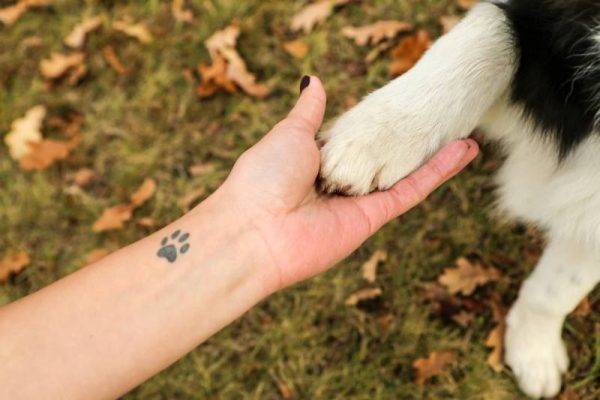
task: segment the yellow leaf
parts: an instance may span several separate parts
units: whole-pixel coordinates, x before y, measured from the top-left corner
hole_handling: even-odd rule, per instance
[[[135,193],[131,195],[130,200],[131,200],[131,204],[134,208],[138,208],[142,205],[153,196],[156,190],[156,183],[152,178],[147,178],[140,187]]]
[[[189,22],[193,21],[193,15],[191,10],[185,9],[184,0],[173,0],[171,8],[173,15],[176,21],[181,22]]]
[[[100,232],[123,229],[126,221],[130,220],[134,207],[130,204],[123,204],[111,208],[105,209],[103,213],[98,220],[93,224],[93,232]]]
[[[66,55],[55,52],[51,54],[50,58],[42,60],[40,64],[40,70],[44,78],[54,80],[63,77],[69,72],[82,67],[85,56],[83,52],[76,52]]]
[[[336,6],[342,5],[347,3],[351,0],[321,0],[310,4],[305,7],[292,17],[291,28],[294,31],[302,31],[307,34],[311,32],[317,24],[322,23],[331,15]]]
[[[483,268],[479,263],[475,264],[463,257],[458,259],[456,268],[447,268],[442,275],[438,278],[438,282],[445,286],[451,294],[461,293],[466,296],[471,295],[477,287],[484,285],[489,282],[498,280],[501,276],[500,272],[493,268]]]
[[[27,253],[23,252],[18,252],[20,253],[11,254],[0,260],[0,283],[6,282],[11,274],[16,274],[20,272],[26,267],[30,264],[30,259]]]
[[[41,127],[46,114],[46,107],[39,105],[27,111],[24,117],[16,120],[12,123],[10,132],[5,136],[4,140],[9,150],[10,155],[14,160],[18,160],[31,152],[30,144],[42,141]]]
[[[283,46],[286,52],[293,56],[295,58],[299,59],[303,59],[307,55],[308,51],[308,46],[303,41],[299,40],[293,40],[295,41],[284,42]]]
[[[387,260],[388,255],[386,251],[380,250],[376,250],[373,254],[368,261],[363,264],[362,269],[362,275],[365,280],[371,283],[375,282],[377,274],[377,268],[378,264]]]
[[[152,35],[148,29],[143,23],[131,24],[124,21],[117,21],[113,23],[113,28],[127,35],[136,39],[140,42],[144,44],[149,44],[154,40]]]
[[[403,21],[391,21],[380,21],[373,24],[360,27],[346,27],[342,29],[342,35],[354,40],[358,45],[363,46],[367,44],[375,45],[386,39],[392,39],[401,33],[410,31],[414,29],[414,25]]]
[[[379,288],[368,288],[359,291],[353,294],[346,300],[345,304],[349,306],[354,306],[363,301],[368,300],[374,299],[380,297],[382,294],[382,290]]]
[[[80,48],[84,45],[87,34],[97,29],[101,26],[102,22],[102,17],[99,16],[95,17],[86,19],[79,24],[75,26],[69,35],[65,38],[64,43],[68,46],[74,48]]]

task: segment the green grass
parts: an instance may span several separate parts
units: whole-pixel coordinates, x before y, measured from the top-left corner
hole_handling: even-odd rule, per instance
[[[131,222],[123,231],[95,235],[90,228],[104,207],[122,202],[147,176],[159,182],[156,196],[135,213],[136,217],[151,217],[161,227],[184,213],[178,202],[188,193],[203,187],[209,194],[223,181],[236,158],[281,119],[296,99],[298,80],[306,72],[322,77],[329,95],[328,118],[341,113],[351,101],[387,82],[387,55],[367,67],[362,60],[368,52],[339,35],[341,27],[397,18],[410,21],[439,35],[438,16],[458,12],[451,0],[380,0],[352,2],[305,38],[311,49],[306,59],[298,62],[282,50],[282,42],[299,37],[288,30],[291,17],[305,1],[218,0],[188,1],[196,17],[190,25],[173,22],[168,1],[91,1],[57,0],[51,9],[31,10],[13,26],[0,28],[0,132],[8,132],[11,122],[37,103],[46,105],[54,116],[76,111],[84,115],[83,140],[71,159],[42,172],[23,172],[0,145],[0,257],[13,250],[26,250],[32,257],[32,265],[0,287],[0,304],[8,303],[37,290],[83,266],[86,253],[95,248],[115,249],[148,235],[149,231]],[[505,278],[477,294],[496,291],[508,305],[515,297],[520,283],[535,264],[539,246],[528,230],[493,216],[493,185],[491,179],[498,158],[488,146],[480,157],[467,171],[442,188],[415,211],[389,224],[342,265],[326,274],[271,297],[170,368],[124,397],[130,399],[281,399],[278,383],[288,388],[296,399],[513,399],[521,397],[509,373],[495,374],[486,364],[485,338],[494,324],[488,312],[483,311],[467,329],[432,314],[420,295],[421,284],[434,279],[460,255],[474,254],[503,271]],[[181,72],[209,59],[202,41],[237,18],[242,30],[238,48],[252,70],[272,88],[271,95],[262,101],[237,93],[200,100]],[[597,308],[590,316],[569,318],[565,335],[573,361],[566,380],[583,399],[600,398],[599,357],[600,313]],[[83,16],[103,14],[104,28],[90,35],[85,47],[89,73],[77,87],[61,84],[48,91],[38,71],[39,62],[54,50],[64,50],[62,40]],[[367,286],[360,276],[360,265],[377,249],[386,249],[391,256],[380,268],[378,283],[384,291],[381,299],[356,309],[343,304],[348,295]],[[413,383],[412,361],[433,351],[452,351],[458,355],[458,362],[422,387]],[[145,46],[110,29],[111,22],[125,16],[148,24],[157,40]],[[93,168],[101,178],[85,190],[74,190],[66,176],[82,167]],[[119,77],[103,60],[102,47],[111,44],[131,74]],[[192,164],[212,162],[216,170],[195,178],[186,171]],[[40,47],[25,47],[26,38],[40,37]],[[389,325],[381,320],[392,315]],[[0,7],[11,2],[0,0]]]

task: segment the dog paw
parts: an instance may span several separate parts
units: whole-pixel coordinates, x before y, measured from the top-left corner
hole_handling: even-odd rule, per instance
[[[551,397],[556,396],[561,389],[562,375],[567,371],[569,362],[567,353],[563,342],[561,338],[562,318],[546,314],[522,304],[517,303],[510,312],[507,318],[507,329],[505,337],[506,352],[505,357],[506,362],[511,368],[514,373],[523,392],[532,398]]]
[[[423,123],[428,118],[421,118],[416,114],[406,113],[399,109],[385,96],[380,95],[376,92],[338,119],[321,137],[325,143],[321,150],[321,189],[329,193],[340,193],[350,195],[363,195],[376,190],[386,190],[420,166],[439,146],[439,140],[435,140]]]

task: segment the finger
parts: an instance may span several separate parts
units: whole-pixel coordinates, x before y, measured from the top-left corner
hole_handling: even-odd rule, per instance
[[[325,112],[326,98],[326,93],[319,78],[312,76],[303,77],[300,98],[286,119],[281,124],[288,128],[294,128],[305,132],[310,135],[315,136],[322,124]]]
[[[429,162],[387,191],[375,193],[367,196],[352,199],[362,210],[369,220],[373,233],[389,221],[403,214],[420,203],[442,184],[466,167],[477,155],[479,151],[478,143],[471,139],[453,141],[436,154]]]

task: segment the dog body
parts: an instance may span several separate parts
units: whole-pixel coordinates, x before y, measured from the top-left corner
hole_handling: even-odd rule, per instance
[[[600,280],[600,2],[593,0],[507,0],[479,4],[473,9],[458,26],[436,43],[413,69],[372,94],[339,119],[323,136],[326,143],[322,150],[322,177],[327,191],[342,189],[358,196],[376,189],[387,189],[419,166],[445,143],[468,136],[478,125],[491,138],[501,143],[508,157],[497,176],[499,206],[515,218],[538,225],[547,233],[547,246],[535,270],[522,286],[519,296],[508,315],[505,359],[514,372],[523,391],[533,397],[552,397],[560,391],[562,374],[568,367],[568,358],[561,337],[561,328],[566,317]]]

